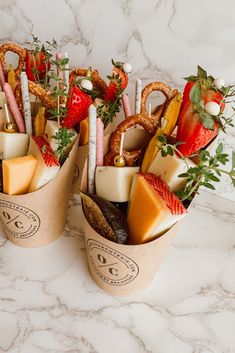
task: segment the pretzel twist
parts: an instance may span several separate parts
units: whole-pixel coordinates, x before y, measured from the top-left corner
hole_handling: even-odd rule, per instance
[[[152,82],[145,86],[141,94],[141,114],[147,115],[148,114],[148,110],[146,106],[147,99],[150,94],[155,91],[159,91],[163,93],[166,99],[164,103],[158,106],[155,111],[151,114],[151,117],[149,117],[156,128],[159,123],[161,116],[166,105],[168,101],[174,97],[177,91],[172,89],[164,83],[159,81],[155,81],[157,82]]]
[[[0,61],[2,65],[5,76],[6,74],[7,76],[8,70],[6,62],[5,57],[6,52],[13,52],[19,56],[18,66],[16,67],[15,72],[17,77],[19,77],[20,74],[23,69],[27,51],[26,49],[21,47],[14,43],[9,42],[2,44],[0,47]]]
[[[56,107],[56,101],[52,99],[51,95],[43,88],[34,82],[30,81],[28,81],[28,85],[29,91],[30,92],[40,99],[40,100],[42,103],[42,104],[46,109],[47,110],[52,109]],[[21,86],[22,85],[18,84],[15,89],[15,97],[20,110],[23,112],[23,106],[22,97]]]
[[[107,89],[107,85],[103,79],[99,76],[99,74],[98,70],[93,70],[91,73],[91,80],[94,87],[96,89],[100,92],[100,97],[98,98],[104,98],[106,94]],[[88,69],[76,68],[70,72],[69,79],[70,90],[73,87],[76,77],[84,77],[87,75]]]
[[[134,127],[136,125],[140,125],[148,132],[153,135],[155,131],[155,127],[153,123],[147,115],[137,114],[138,115],[133,115],[122,121],[118,126],[111,136],[109,143],[109,151],[104,157],[104,165],[108,165],[110,166],[114,164],[114,158],[119,154],[121,138],[121,134],[126,132],[130,128]],[[132,166],[136,165],[143,151],[143,147],[135,150],[129,151],[123,149],[123,155],[125,159],[127,166]]]

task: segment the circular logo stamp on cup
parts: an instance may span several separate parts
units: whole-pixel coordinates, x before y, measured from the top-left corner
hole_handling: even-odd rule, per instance
[[[125,255],[118,251],[104,244],[93,239],[88,239],[87,244],[87,249],[88,255],[90,259],[91,264],[94,270],[101,280],[105,281],[104,282],[114,286],[122,286],[127,284],[133,281],[137,276],[139,272],[139,268],[137,264],[131,259]]]
[[[0,217],[3,224],[9,234],[14,237],[19,238],[28,238],[34,235],[38,230],[40,226],[40,219],[36,213],[31,210],[27,208],[5,200],[0,200]]]

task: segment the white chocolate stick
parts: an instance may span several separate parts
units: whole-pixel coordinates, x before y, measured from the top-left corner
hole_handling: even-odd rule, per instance
[[[6,81],[5,82],[5,77],[3,69],[1,62],[0,63],[0,82],[2,90],[3,90],[3,86]]]
[[[104,155],[103,149],[104,131],[104,125],[101,118],[97,118],[96,121],[96,165],[99,166],[103,166],[103,153]]]
[[[123,151],[124,141],[124,133],[121,133],[120,147],[119,154],[121,157],[123,155]]]
[[[96,159],[96,125],[97,113],[96,108],[92,103],[89,108],[88,121],[89,119],[89,132],[88,153],[88,192],[92,194],[95,193],[95,179]]]
[[[128,94],[124,93],[122,97],[122,103],[125,116],[125,118],[127,118],[132,115],[131,112],[130,100]]]
[[[148,109],[148,117],[151,118],[152,108],[151,102],[150,104],[149,102]]]
[[[136,81],[135,92],[135,114],[139,114],[141,110],[141,99],[142,85],[142,81],[141,79],[137,79]]]
[[[24,116],[26,132],[28,135],[32,136],[33,132],[32,127],[32,121],[31,110],[28,85],[28,80],[27,75],[25,72],[21,72],[20,77],[21,84],[22,98],[23,105],[24,111]]]
[[[11,123],[11,121],[8,108],[7,104],[5,102],[4,107],[5,113],[7,121],[7,123]]]
[[[11,86],[7,83],[6,82],[3,86],[3,89],[6,95],[7,100],[9,105],[15,121],[18,128],[19,132],[24,133],[25,133],[25,126],[24,121],[18,106],[13,92]]]
[[[66,92],[68,95],[69,87],[69,72],[70,74],[69,69],[69,60],[68,62],[65,66],[64,76]],[[64,58],[70,59],[69,58],[68,54],[66,51],[64,54]]]
[[[164,130],[168,122],[168,120],[166,118],[162,117],[161,120],[161,126],[162,130]]]

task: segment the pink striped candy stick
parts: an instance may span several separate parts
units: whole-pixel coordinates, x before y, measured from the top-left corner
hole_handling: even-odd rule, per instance
[[[7,83],[6,83],[3,85],[3,89],[6,95],[7,100],[14,118],[16,124],[19,131],[19,132],[24,133],[25,133],[25,126],[24,121],[18,106],[13,92],[11,86]]]
[[[122,97],[122,103],[125,116],[125,118],[127,118],[132,115],[131,110],[130,104],[130,100],[128,94],[124,93]]]

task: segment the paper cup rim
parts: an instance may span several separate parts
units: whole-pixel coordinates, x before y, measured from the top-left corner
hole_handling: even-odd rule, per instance
[[[89,240],[89,232],[87,235],[86,229],[88,229],[88,232],[92,231],[91,232],[91,238],[92,236],[92,232],[94,232],[100,236],[104,241],[111,245],[114,243],[121,249],[125,249],[127,247],[131,248],[142,247],[147,247],[145,248],[152,246],[152,243],[155,242],[161,238],[165,236],[167,236],[168,232],[172,231],[174,229],[178,230],[177,229],[177,228],[180,222],[181,221],[177,222],[165,232],[161,235],[157,237],[152,240],[145,243],[135,244],[123,244],[114,242],[108,239],[104,237],[93,228],[87,220],[82,206],[82,211],[84,219],[85,231],[85,235]]]

